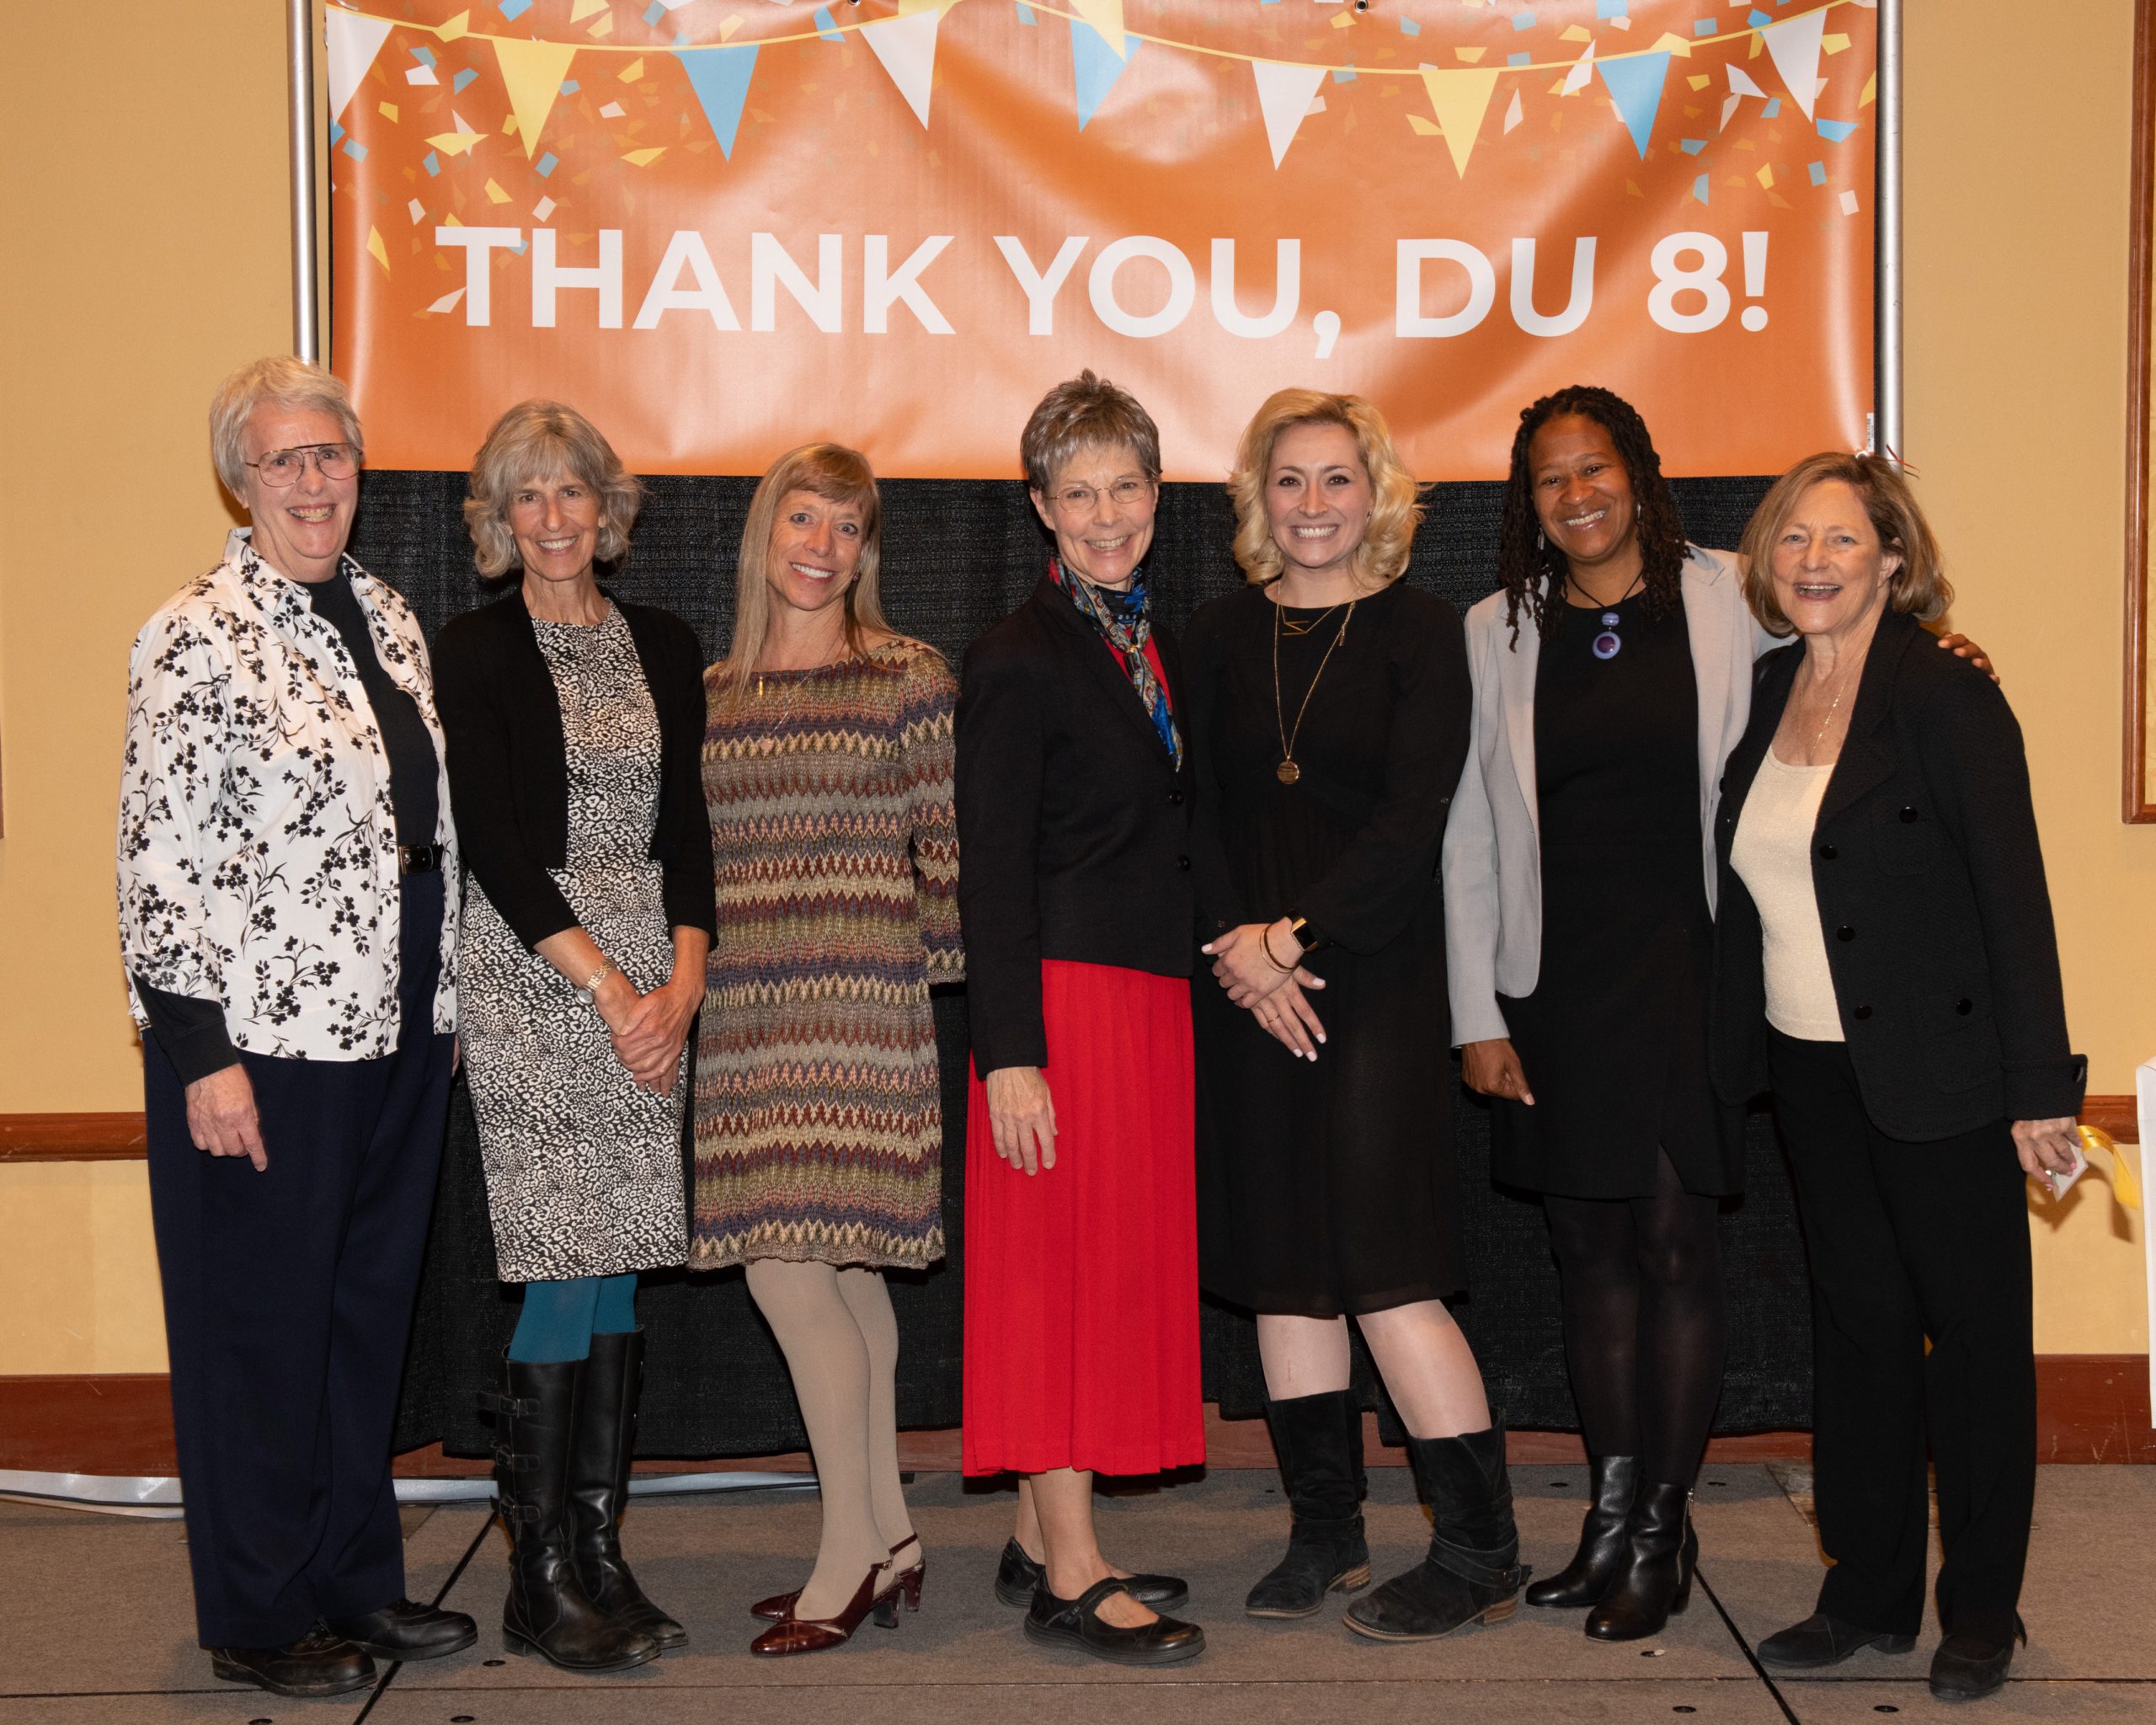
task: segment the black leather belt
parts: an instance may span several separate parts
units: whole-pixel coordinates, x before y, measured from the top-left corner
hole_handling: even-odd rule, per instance
[[[444,859],[445,847],[440,844],[411,845],[400,844],[398,847],[400,876],[440,869]]]

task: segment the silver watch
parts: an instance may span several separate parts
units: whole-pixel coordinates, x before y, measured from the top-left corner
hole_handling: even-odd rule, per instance
[[[615,970],[611,961],[605,961],[582,985],[574,988],[574,996],[580,1004],[589,1007],[595,1005],[596,987]]]

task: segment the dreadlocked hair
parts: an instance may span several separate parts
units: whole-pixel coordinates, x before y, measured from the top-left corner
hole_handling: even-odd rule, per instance
[[[1513,443],[1504,498],[1499,553],[1499,575],[1508,598],[1507,616],[1516,645],[1523,610],[1533,618],[1538,635],[1545,640],[1556,633],[1566,608],[1562,597],[1570,565],[1558,547],[1545,542],[1535,505],[1529,450],[1535,434],[1553,419],[1574,415],[1588,418],[1607,432],[1628,475],[1639,511],[1636,529],[1648,609],[1657,618],[1680,606],[1680,571],[1689,551],[1674,499],[1644,421],[1636,409],[1609,389],[1576,384],[1542,397],[1523,411]]]

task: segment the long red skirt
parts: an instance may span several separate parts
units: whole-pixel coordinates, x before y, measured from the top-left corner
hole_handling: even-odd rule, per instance
[[[970,1080],[966,1169],[963,1469],[968,1475],[1074,1468],[1130,1476],[1203,1461],[1196,1240],[1193,1049],[1188,981],[1117,967],[1044,960],[1043,992],[1050,1087],[1058,1130],[1055,1167],[1028,1176],[996,1156],[981,1077]]]

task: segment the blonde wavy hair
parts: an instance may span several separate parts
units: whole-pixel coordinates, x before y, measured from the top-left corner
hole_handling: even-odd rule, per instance
[[[515,492],[536,481],[565,477],[591,489],[600,503],[595,559],[611,566],[627,557],[630,533],[643,499],[643,488],[625,467],[602,434],[577,410],[557,402],[531,398],[511,408],[497,420],[475,456],[463,510],[481,575],[498,579],[521,567],[509,517]]]
[[[1276,393],[1262,403],[1242,435],[1227,490],[1238,520],[1232,552],[1251,584],[1262,585],[1278,579],[1283,568],[1283,556],[1273,537],[1264,497],[1273,451],[1280,435],[1292,426],[1333,424],[1349,430],[1372,486],[1374,505],[1365,534],[1353,557],[1353,574],[1364,585],[1383,586],[1397,579],[1406,570],[1414,532],[1425,515],[1420,486],[1400,457],[1381,412],[1365,398],[1290,387]]]
[[[840,506],[857,508],[862,515],[862,537],[856,574],[843,599],[845,636],[849,653],[858,658],[893,633],[880,607],[880,498],[872,467],[862,453],[834,443],[811,443],[786,452],[765,473],[751,499],[744,524],[737,568],[734,623],[728,652],[716,669],[715,685],[728,697],[738,697],[755,668],[769,633],[771,603],[768,579],[770,551],[779,510],[788,494],[803,491]]]
[[[1775,482],[1747,526],[1741,545],[1745,596],[1761,627],[1780,637],[1795,632],[1774,590],[1772,554],[1775,544],[1807,489],[1822,482],[1836,481],[1848,485],[1860,499],[1883,551],[1897,555],[1900,563],[1888,580],[1888,608],[1928,623],[1942,617],[1952,601],[1953,590],[1944,572],[1937,542],[1899,465],[1881,455],[1826,451],[1802,459]]]

